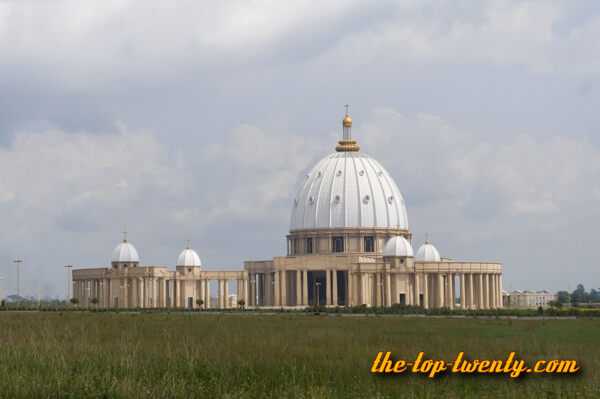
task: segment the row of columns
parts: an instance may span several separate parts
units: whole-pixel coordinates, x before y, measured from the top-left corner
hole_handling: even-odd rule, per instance
[[[399,303],[427,308],[456,307],[456,278],[459,278],[460,301],[462,309],[489,309],[502,307],[502,288],[501,273],[406,273],[406,283],[402,293],[397,273],[383,272],[346,272],[346,303],[352,306],[364,304],[371,306],[388,306]],[[248,306],[308,306],[308,270],[279,270],[274,272],[248,273]],[[325,287],[313,281],[313,298],[317,297],[320,290],[325,290],[325,306],[338,306],[338,277],[336,269],[325,270]]]
[[[131,277],[127,278],[95,279],[73,279],[73,297],[78,299],[80,305],[86,307],[93,306],[92,301],[94,297],[98,300],[97,307],[108,308],[114,307],[123,308],[144,308],[189,307],[188,298],[192,298],[192,307],[197,307],[196,300],[203,299],[202,307],[207,309],[211,307],[210,300],[210,283],[213,279],[186,280],[176,279],[169,279],[154,277]],[[248,305],[248,282],[246,278],[240,279],[216,279],[218,286],[217,308],[228,308],[237,304],[228,304],[229,288],[229,282],[233,280],[237,281],[237,290],[238,300],[243,299]],[[193,285],[193,290],[186,289],[185,284]]]
[[[279,270],[274,272],[256,273],[248,273],[249,306],[274,306],[278,307],[283,306],[309,306],[308,292],[308,270],[305,269],[301,270]],[[325,271],[325,286],[321,287],[318,282],[313,288],[313,296],[317,295],[316,290],[326,290],[326,302],[319,305],[338,306],[338,290],[337,271],[331,269]]]
[[[374,273],[355,273],[351,275],[352,285],[356,287],[357,292],[355,305],[366,304],[373,306],[390,306],[396,303],[401,303],[400,294],[404,295],[404,304],[429,308],[436,308],[447,307],[453,310],[456,306],[455,299],[456,288],[455,279],[459,276],[460,301],[462,309],[489,309],[502,307],[502,285],[501,274],[493,273],[412,273],[406,274],[406,283],[404,292],[400,293],[398,281],[394,273],[382,272]],[[351,303],[355,301],[351,298]]]
[[[281,270],[263,273],[251,273],[239,279],[202,279],[194,280],[168,279],[156,277],[144,277],[74,280],[73,295],[82,306],[92,306],[91,299],[98,298],[98,307],[144,308],[157,307],[189,307],[188,298],[192,298],[192,307],[196,307],[196,301],[201,298],[205,309],[212,308],[210,301],[210,280],[216,280],[218,285],[217,308],[226,308],[238,305],[228,303],[230,281],[235,280],[237,285],[238,300],[243,299],[247,306],[309,306],[308,269],[298,270]],[[426,308],[455,307],[455,279],[459,277],[460,301],[462,309],[486,309],[502,307],[502,287],[501,274],[489,273],[406,273],[406,283],[401,294],[398,274],[385,272],[345,272],[345,304],[351,305],[390,306],[398,302]],[[316,283],[313,287],[313,299],[321,290],[325,290],[325,301],[319,305],[338,306],[338,274],[336,269],[324,270],[325,275],[324,284]]]

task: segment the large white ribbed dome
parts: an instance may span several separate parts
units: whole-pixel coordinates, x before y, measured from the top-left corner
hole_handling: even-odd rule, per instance
[[[333,153],[320,160],[307,175],[294,200],[289,231],[302,229],[363,227],[376,227],[408,229],[407,215],[403,198],[390,174],[374,159],[367,155],[354,150]]]
[[[438,250],[432,245],[427,241],[419,248],[415,257],[415,261],[426,262],[440,262],[440,256]]]
[[[414,256],[412,247],[410,243],[402,236],[397,235],[389,239],[385,246],[383,250],[383,257],[394,257],[398,256],[405,257],[412,257]]]
[[[113,262],[139,262],[139,258],[138,253],[134,246],[128,242],[124,241],[116,246],[113,252],[111,260]]]
[[[177,262],[177,266],[201,266],[201,260],[197,252],[192,249],[188,246],[185,250],[182,251],[178,257]]]

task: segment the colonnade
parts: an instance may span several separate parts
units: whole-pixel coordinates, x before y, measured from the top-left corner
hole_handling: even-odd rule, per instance
[[[318,271],[302,269],[303,270],[282,270],[248,273],[248,288],[249,294],[247,304],[251,306],[305,306],[314,305],[322,289],[325,293],[325,300],[319,305],[327,306],[348,305],[389,306],[399,303],[427,308],[436,308],[447,307],[453,309],[457,307],[456,298],[456,283],[458,279],[460,307],[464,309],[489,309],[502,307],[502,282],[500,273],[422,272],[372,271],[359,272],[341,271],[342,284],[338,284],[338,270],[330,269]],[[308,273],[313,273],[312,279],[308,278]],[[345,292],[339,293],[338,288],[342,288]],[[311,284],[309,297],[309,279]]]
[[[231,279],[227,278],[175,279],[152,276],[147,277],[128,276],[130,277],[104,278],[77,278],[73,280],[73,297],[78,299],[80,306],[87,307],[94,306],[104,308],[161,308],[198,307],[196,301],[200,299],[204,302],[200,305],[206,309],[214,307],[223,308],[234,307],[238,304],[230,304],[228,300],[229,294],[229,284],[232,280],[237,282],[237,294],[238,300],[243,299],[248,305],[248,282],[246,278]],[[217,306],[211,306],[210,281],[216,281],[218,286]],[[98,304],[91,303],[95,297]]]
[[[95,306],[105,308],[196,308],[199,298],[203,301],[201,307],[206,309],[236,307],[237,303],[228,303],[230,281],[237,281],[237,300],[243,299],[246,305],[251,307],[270,306],[293,306],[300,307],[312,305],[330,306],[347,305],[390,306],[398,303],[429,308],[447,307],[452,309],[457,307],[456,296],[460,298],[460,307],[464,309],[486,309],[502,307],[502,288],[501,273],[497,272],[423,271],[400,271],[392,269],[370,270],[327,269],[323,270],[298,269],[294,270],[256,271],[224,277],[221,272],[209,272],[200,278],[176,278],[156,276],[136,276],[101,278],[91,278],[75,277],[73,281],[73,297],[77,298],[82,307]],[[211,303],[211,280],[217,283],[216,303]],[[93,297],[97,299],[97,304],[92,304]]]

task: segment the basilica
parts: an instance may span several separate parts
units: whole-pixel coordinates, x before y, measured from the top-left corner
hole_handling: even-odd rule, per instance
[[[244,270],[220,271],[204,270],[199,256],[189,245],[178,255],[174,271],[165,266],[140,266],[137,250],[125,237],[114,249],[109,267],[73,270],[73,295],[81,305],[119,308],[172,307],[211,307],[210,293],[216,291],[218,308],[232,306],[227,299],[234,288],[238,300],[247,307],[281,307],[299,308],[309,306],[387,306],[401,304],[433,308],[489,309],[502,307],[502,263],[462,262],[443,257],[427,238],[414,254],[404,199],[392,177],[379,162],[362,152],[352,136],[352,121],[347,111],[342,121],[343,135],[333,153],[324,157],[306,174],[292,202],[290,228],[286,238],[287,254],[269,260],[244,262]]]

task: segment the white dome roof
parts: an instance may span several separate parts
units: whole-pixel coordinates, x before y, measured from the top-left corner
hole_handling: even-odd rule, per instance
[[[412,246],[403,236],[394,236],[388,240],[383,250],[383,256],[386,257],[402,256],[403,257],[414,257]]]
[[[369,227],[377,227],[409,229],[404,201],[399,190],[389,173],[375,160],[366,154],[350,151],[332,153],[319,161],[307,175],[294,200],[290,224],[290,231],[302,229],[324,228]]]
[[[197,252],[192,249],[191,250],[189,246],[179,254],[177,261],[177,266],[201,266],[201,260]]]
[[[114,250],[112,255],[111,262],[139,262],[139,258],[138,253],[134,246],[128,242],[124,241],[124,242],[118,244]]]
[[[427,242],[419,248],[415,257],[415,261],[424,262],[440,262],[440,256],[438,250],[430,243]]]

